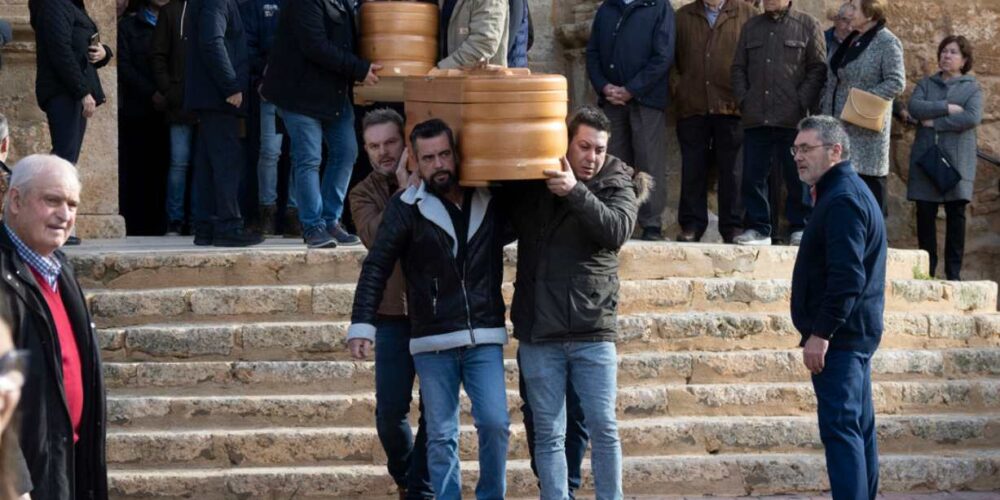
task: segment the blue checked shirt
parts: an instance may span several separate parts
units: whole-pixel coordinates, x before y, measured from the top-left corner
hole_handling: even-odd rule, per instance
[[[50,290],[56,291],[58,286],[58,279],[61,269],[61,263],[54,257],[44,257],[33,251],[8,227],[4,225],[5,230],[14,244],[20,257],[34,270],[44,278]]]

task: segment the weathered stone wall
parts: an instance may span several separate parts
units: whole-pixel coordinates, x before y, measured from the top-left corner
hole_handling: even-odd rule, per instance
[[[903,100],[907,101],[914,85],[926,72],[936,70],[936,46],[943,37],[952,33],[966,35],[975,46],[975,72],[985,91],[986,101],[984,120],[979,130],[979,148],[1000,157],[1000,44],[997,32],[1000,21],[1000,0],[974,0],[963,2],[944,0],[889,0],[889,28],[903,40],[909,84]],[[582,50],[589,35],[590,23],[599,0],[531,0],[537,42],[529,54],[534,70],[565,73],[569,79],[572,105],[594,102],[595,97],[586,79]],[[1000,169],[980,161],[976,182],[975,198],[969,207],[964,278],[1000,281]],[[891,247],[916,248],[915,206],[906,200],[906,182],[909,166],[909,151],[915,131],[894,121],[893,161],[889,184],[890,198],[888,226]],[[676,208],[679,193],[679,171],[680,159],[675,130],[672,124],[667,136],[670,151],[668,183],[670,187],[668,209],[665,219],[669,236],[677,233]],[[838,7],[842,0],[796,0],[795,5],[829,24],[825,19],[826,10]],[[943,246],[943,209],[939,226],[939,246]],[[671,0],[676,9],[692,0]],[[718,240],[711,228],[705,238]],[[549,26],[554,27],[554,35],[546,32]],[[943,263],[937,273],[943,277]]]
[[[108,100],[89,121],[79,165],[83,188],[77,234],[85,238],[123,237],[125,233],[124,219],[118,213],[118,163],[116,66],[113,58],[111,64],[98,71]],[[36,69],[34,35],[28,22],[27,0],[0,0],[0,18],[10,21],[14,29],[15,41],[3,49],[3,68],[0,72],[0,111],[8,117],[11,126],[12,148],[9,165],[25,155],[50,151],[51,147],[44,113],[39,109],[35,99],[34,86]],[[87,0],[86,4],[88,11],[99,27],[103,43],[115,48],[116,44],[115,0]]]

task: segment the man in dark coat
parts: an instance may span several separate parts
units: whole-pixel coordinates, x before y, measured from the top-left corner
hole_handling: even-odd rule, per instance
[[[183,26],[187,42],[185,78],[185,109],[197,112],[200,125],[195,156],[194,191],[192,210],[195,221],[195,244],[234,247],[257,245],[264,240],[260,235],[244,231],[238,196],[245,158],[241,136],[241,120],[246,115],[244,102],[249,84],[249,66],[247,42],[237,0],[189,0]]]
[[[791,314],[794,325],[802,336],[803,362],[811,372],[816,396],[820,436],[825,448],[829,478],[834,499],[876,499],[879,475],[871,381],[871,358],[882,340],[887,248],[884,218],[875,197],[851,165],[849,139],[840,121],[831,116],[815,116],[801,120],[793,147],[799,178],[809,186],[815,200],[812,214],[805,228],[793,272],[791,298]]]
[[[518,263],[511,317],[519,343],[518,358],[533,419],[535,454],[542,498],[567,498],[568,465],[564,444],[567,427],[567,387],[570,382],[577,395],[592,442],[592,466],[597,498],[622,498],[622,457],[615,413],[617,358],[614,342],[617,330],[618,274],[618,251],[629,238],[635,226],[639,201],[648,192],[649,176],[643,173],[636,175],[632,168],[606,152],[612,124],[599,109],[587,106],[577,111],[569,122],[569,148],[561,171],[546,171],[547,181],[517,187],[507,201],[507,211],[518,238]]]
[[[64,244],[75,222],[80,186],[75,167],[64,159],[49,155],[32,155],[21,160],[14,168],[0,232],[0,310],[11,328],[17,348],[27,350],[31,360],[20,404],[21,420],[20,449],[30,475],[31,489],[20,493],[29,493],[34,500],[104,500],[108,497],[105,452],[105,396],[97,336],[80,287],[60,248]]]
[[[642,229],[642,240],[662,240],[662,217],[667,201],[666,177],[667,171],[666,126],[666,110],[669,106],[669,73],[674,60],[676,32],[674,12],[669,0],[605,0],[596,12],[586,52],[588,77],[598,97],[599,104],[613,124],[608,152],[627,164],[651,175],[655,182],[650,199],[639,211],[638,224]]]
[[[136,11],[121,18],[118,24],[117,46],[118,50],[119,114],[118,128],[119,144],[119,184],[121,196],[121,213],[126,219],[129,235],[163,235],[166,224],[163,211],[150,209],[150,205],[164,207],[166,190],[168,134],[164,119],[166,100],[156,87],[150,62],[151,42],[162,6],[166,5],[166,0],[144,0]]]
[[[297,0],[286,5],[279,18],[278,28],[261,91],[263,97],[275,105],[289,135],[296,200],[305,242],[309,248],[330,248],[339,245],[360,245],[360,238],[345,231],[341,222],[347,192],[358,150],[351,90],[355,82],[378,83],[376,73],[381,67],[355,55],[356,39],[354,4],[348,0]],[[320,168],[324,143],[328,151],[325,169],[321,179]]]
[[[170,164],[167,176],[166,211],[168,224],[167,236],[179,236],[186,221],[184,204],[187,187],[187,173],[191,163],[196,119],[193,113],[183,109],[184,91],[185,42],[183,38],[183,18],[188,0],[172,0],[160,11],[152,38],[150,52],[150,64],[154,81],[158,92],[165,97],[170,140]]]

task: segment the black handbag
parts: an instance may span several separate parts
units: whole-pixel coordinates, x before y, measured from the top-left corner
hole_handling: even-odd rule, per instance
[[[935,185],[941,194],[945,194],[954,188],[962,179],[960,174],[952,165],[950,161],[939,146],[937,142],[937,135],[935,132],[935,143],[929,148],[918,158],[916,162]]]

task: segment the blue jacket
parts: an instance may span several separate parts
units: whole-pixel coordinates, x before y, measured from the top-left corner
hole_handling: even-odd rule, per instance
[[[807,223],[794,266],[791,297],[791,314],[793,323],[802,336],[803,345],[810,335],[828,338],[832,349],[873,353],[879,345],[883,331],[887,248],[885,222],[879,206],[870,190],[857,174],[848,160],[831,168],[816,185],[817,202]]]
[[[186,10],[184,36],[186,47],[184,106],[186,110],[228,112],[238,114],[244,113],[249,83],[249,61],[246,35],[237,0],[189,0]],[[226,102],[226,98],[238,92],[244,92],[244,105],[237,109]]]
[[[253,80],[257,80],[262,76],[270,50],[273,46],[278,27],[278,19],[284,0],[243,0],[240,5],[241,14],[247,34],[248,54],[250,65],[250,73]]]
[[[625,87],[639,104],[659,109],[667,109],[669,102],[668,74],[673,63],[676,36],[674,10],[667,0],[636,0],[626,6],[623,0],[604,0],[596,13],[586,51],[588,76],[602,105],[604,101],[602,90],[607,83]]]

